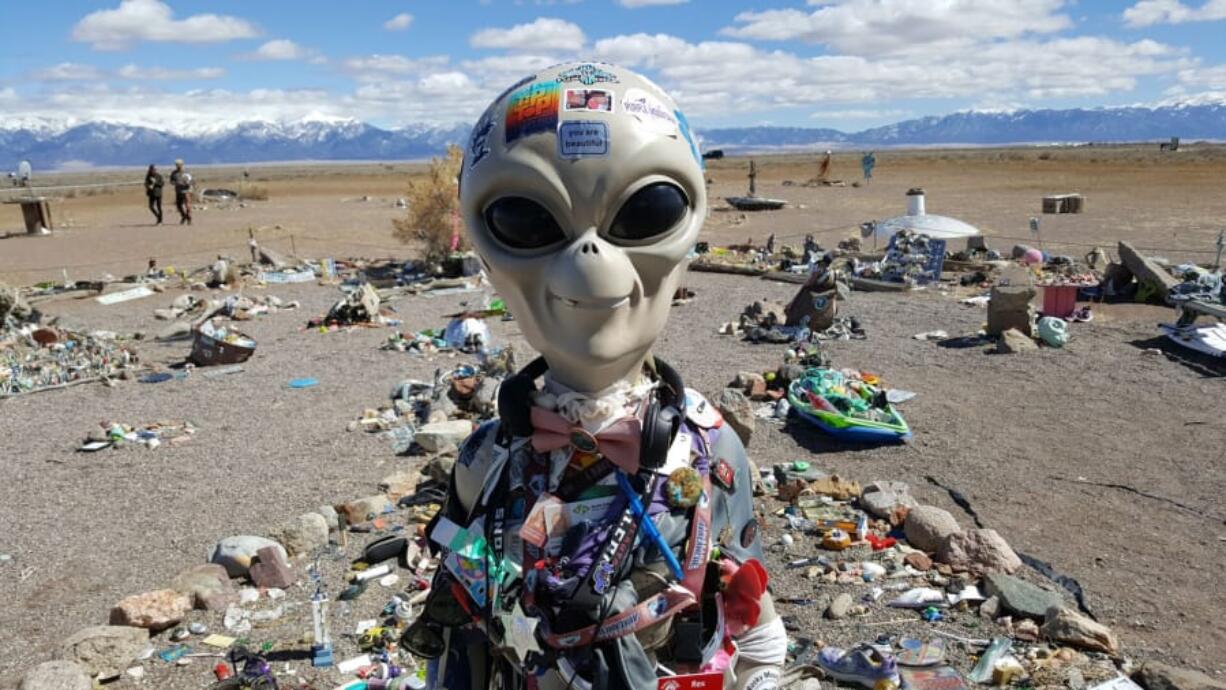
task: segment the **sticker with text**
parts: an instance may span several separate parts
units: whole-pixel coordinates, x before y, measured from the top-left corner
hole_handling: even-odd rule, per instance
[[[558,131],[558,143],[560,156],[564,158],[577,158],[603,156],[609,153],[609,131],[606,122],[578,121],[566,121],[561,124]]]

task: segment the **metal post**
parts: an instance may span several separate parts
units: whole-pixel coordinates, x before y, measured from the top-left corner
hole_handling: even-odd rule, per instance
[[[756,186],[755,182],[756,174],[756,169],[755,162],[751,159],[750,163],[749,180],[749,196],[756,196]]]
[[[1222,269],[1222,256],[1224,247],[1226,247],[1226,230],[1220,230],[1216,243],[1216,260],[1215,264],[1218,269]]]

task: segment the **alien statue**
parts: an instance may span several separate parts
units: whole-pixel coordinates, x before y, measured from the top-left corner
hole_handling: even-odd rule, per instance
[[[754,512],[749,464],[739,437],[701,395],[684,387],[678,372],[650,352],[665,324],[686,258],[704,222],[707,201],[701,158],[685,117],[661,88],[636,73],[606,64],[572,63],[548,68],[511,86],[489,106],[472,132],[460,179],[460,199],[467,230],[488,276],[540,357],[503,383],[498,395],[500,419],[483,424],[463,443],[445,507],[428,531],[442,562],[423,612],[401,636],[407,650],[430,659],[430,686],[449,690],[715,688],[768,690],[778,687],[787,644],[784,629],[771,601]]]

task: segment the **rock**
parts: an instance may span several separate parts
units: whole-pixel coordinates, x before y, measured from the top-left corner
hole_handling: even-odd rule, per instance
[[[1010,329],[1017,329],[1027,336],[1031,334],[1033,315],[1031,303],[1037,293],[1033,286],[1025,285],[1008,285],[1006,286],[996,286],[992,288],[988,305],[988,316],[986,332],[990,335],[999,335]]]
[[[717,401],[717,406],[725,421],[730,425],[740,438],[744,446],[748,446],[754,432],[756,419],[752,405],[746,396],[739,390],[732,388],[726,388],[720,394]]]
[[[380,494],[351,501],[337,507],[338,512],[345,517],[347,524],[351,525],[366,522],[380,516],[391,508],[391,504],[386,495]]]
[[[997,354],[1012,354],[1036,351],[1038,347],[1037,343],[1029,336],[1016,329],[1008,329],[1002,333],[996,347]]]
[[[252,581],[257,587],[285,589],[294,584],[296,578],[285,556],[285,551],[271,547],[264,547],[257,552],[257,561],[250,566],[250,576]]]
[[[800,365],[788,363],[780,366],[777,370],[776,375],[780,383],[785,389],[793,381],[804,377],[806,368]]]
[[[117,677],[127,667],[141,655],[149,642],[149,633],[147,629],[125,626],[93,626],[78,631],[67,638],[63,644],[61,658],[81,664],[90,676],[105,680]]]
[[[314,511],[324,518],[329,530],[335,530],[339,529],[339,516],[337,510],[333,507],[329,505],[322,505]]]
[[[327,545],[329,532],[327,521],[323,516],[313,512],[300,515],[284,524],[270,536],[283,544],[288,555],[292,556],[309,554],[315,550]]]
[[[828,496],[839,501],[848,501],[861,495],[862,491],[860,484],[853,480],[846,480],[836,475],[831,475],[808,483],[808,488],[818,494]]]
[[[236,595],[226,570],[222,565],[211,563],[194,566],[178,574],[169,584],[169,588],[191,597],[196,608],[213,611],[223,610],[235,599]]]
[[[978,612],[979,616],[988,620],[995,620],[999,615],[1001,607],[1000,599],[996,596],[992,596],[984,600],[980,606]]]
[[[1022,567],[1022,562],[1006,541],[993,529],[973,529],[967,531],[950,535],[937,552],[937,560],[949,564],[957,569],[964,569],[976,574],[982,574],[992,572],[1014,573]]]
[[[405,470],[384,477],[379,484],[379,489],[388,495],[389,499],[394,501],[405,495],[409,495],[415,492],[418,478],[421,472]]]
[[[909,511],[904,526],[904,533],[907,540],[914,548],[929,552],[936,552],[949,536],[962,530],[954,518],[948,511],[932,506],[917,506]]]
[[[192,598],[172,589],[164,589],[126,597],[116,604],[110,612],[110,621],[111,625],[141,627],[157,632],[178,624],[192,608]]]
[[[1087,684],[1084,675],[1078,668],[1074,667],[1068,670],[1065,680],[1065,686],[1070,690],[1086,690]]]
[[[895,481],[875,481],[864,487],[860,500],[860,506],[876,517],[888,519],[897,508],[902,507],[909,509],[919,505],[917,501],[911,496],[908,483]]]
[[[825,613],[826,617],[832,620],[839,620],[847,617],[853,604],[853,600],[850,594],[846,593],[841,593],[834,598],[831,602]]]
[[[765,397],[767,385],[764,377],[760,374],[753,372],[743,371],[738,373],[732,387],[739,389],[745,394],[752,399],[758,399]]]
[[[173,309],[165,308],[159,308],[154,310],[154,317],[159,320],[172,321],[179,315],[179,312]]]
[[[62,660],[44,662],[29,670],[22,679],[20,690],[91,690],[92,682],[88,673],[83,666],[73,661]]]
[[[1156,662],[1146,662],[1132,678],[1147,690],[1226,690],[1226,682],[1217,680],[1207,675],[1191,669],[1179,668]]]
[[[1161,265],[1138,251],[1134,246],[1127,242],[1121,240],[1118,245],[1118,251],[1120,260],[1136,278],[1139,283],[1149,285],[1154,292],[1154,297],[1157,302],[1165,302],[1167,296],[1171,289],[1178,285],[1181,281],[1173,276]]]
[[[905,555],[903,561],[916,570],[923,572],[930,570],[933,566],[933,562],[930,557],[922,552],[916,551]]]
[[[440,452],[450,447],[458,447],[462,441],[472,433],[472,424],[469,420],[460,419],[450,421],[427,424],[417,430],[415,437],[417,443],[428,452],[435,453]]]
[[[1042,636],[1051,641],[1090,651],[1102,652],[1114,656],[1119,653],[1119,642],[1111,630],[1070,608],[1057,605],[1048,609],[1045,615],[1045,621],[1041,629]]]
[[[456,461],[455,457],[449,456],[439,456],[430,460],[423,469],[422,473],[431,479],[446,484],[450,482],[450,477]]]
[[[988,573],[984,579],[986,589],[985,594],[989,596],[997,596],[1004,610],[1019,615],[1040,620],[1044,618],[1049,608],[1062,606],[1063,600],[1060,594],[1042,589],[1018,578],[1001,573]]]
[[[247,535],[240,535],[226,538],[220,541],[214,548],[209,562],[223,565],[230,577],[237,578],[247,576],[252,560],[259,549],[271,546],[284,550],[282,546],[274,540],[263,537]]]
[[[16,287],[12,287],[0,282],[0,327],[6,318],[11,316],[14,320],[19,322],[27,320],[33,313],[29,306],[25,301]]]

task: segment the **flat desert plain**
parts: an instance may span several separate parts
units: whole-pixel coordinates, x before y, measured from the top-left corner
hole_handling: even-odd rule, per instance
[[[865,369],[918,396],[901,408],[916,433],[910,444],[862,450],[837,444],[801,422],[759,422],[748,451],[761,467],[801,459],[860,482],[887,478],[908,482],[921,501],[950,509],[966,527],[973,522],[942,487],[954,489],[1015,548],[1082,584],[1089,609],[1120,636],[1129,658],[1162,660],[1226,676],[1226,367],[1182,353],[1159,337],[1155,324],[1174,319],[1169,308],[1127,304],[1096,305],[1094,322],[1074,325],[1066,348],[1005,357],[913,339],[913,334],[937,329],[968,336],[983,326],[984,310],[957,304],[969,289],[895,294],[854,293],[841,309],[861,320],[869,337],[824,345],[837,366]],[[470,356],[420,358],[379,348],[390,328],[322,334],[302,327],[339,297],[336,288],[309,284],[257,289],[303,305],[242,325],[260,344],[242,373],[213,380],[198,376],[159,384],[88,385],[0,401],[0,551],[15,557],[0,569],[0,685],[15,684],[22,670],[54,655],[61,639],[84,626],[106,622],[108,609],[123,596],[158,588],[180,570],[203,561],[216,540],[234,534],[262,534],[299,513],[373,493],[380,478],[421,461],[394,455],[384,439],[345,428],[363,409],[384,403],[394,383],[473,360]],[[860,151],[836,155],[832,175],[849,187],[803,187],[818,169],[814,156],[758,156],[758,193],[791,202],[779,212],[743,215],[723,208],[722,197],[745,193],[748,158],[729,158],[709,163],[711,214],[702,239],[714,245],[767,240],[798,244],[809,233],[827,248],[856,233],[860,222],[902,214],[909,187],[926,189],[928,211],[972,222],[1005,254],[1016,241],[1032,241],[1027,222],[1039,215],[1044,248],[1079,258],[1098,245],[1113,255],[1121,238],[1171,261],[1213,261],[1214,240],[1226,223],[1226,148],[1198,144],[1161,154],[1156,146],[880,151],[874,180],[858,188]],[[58,200],[55,213],[66,224],[47,237],[0,238],[0,280],[17,285],[142,272],[150,260],[192,270],[222,254],[245,259],[250,232],[264,245],[303,257],[414,257],[414,250],[393,240],[391,220],[406,212],[394,205],[423,166],[416,164],[251,166],[248,182],[266,189],[269,198],[237,209],[199,209],[193,226],[178,226],[168,193],[165,226],[153,226],[139,185]],[[755,299],[789,299],[796,286],[739,276],[692,273],[685,278],[696,299],[675,308],[658,348],[694,389],[715,396],[738,370],[771,371],[782,362],[782,346],[754,345],[716,332]],[[182,293],[174,290],[110,307],[71,297],[41,302],[39,309],[76,328],[152,334],[164,326],[151,313]],[[176,448],[78,454],[75,447],[102,420],[143,423],[188,418],[200,429],[192,443]],[[864,589],[821,583],[780,567],[787,559],[817,553],[812,543],[780,551],[778,519],[764,529],[777,596],[801,597]],[[873,638],[888,627],[821,620],[821,610],[785,605],[808,637],[844,645]],[[405,331],[442,326],[471,294],[395,300]],[[140,180],[142,170],[44,175],[40,185]],[[184,359],[186,344],[140,342],[142,361],[159,370]],[[1085,194],[1084,214],[1040,216],[1043,194]],[[159,675],[157,687],[204,687],[212,674],[203,664]],[[199,187],[237,188],[241,167],[195,169]],[[524,362],[530,353],[516,322],[492,321],[496,343],[515,345]],[[0,204],[0,232],[22,232],[16,208]],[[953,629],[973,638],[992,635],[991,622]],[[371,596],[352,617],[372,617],[385,600]],[[291,391],[286,382],[298,376],[315,376],[318,387]],[[299,614],[296,625],[275,634],[296,640],[309,629]]]

